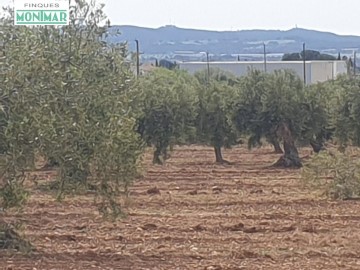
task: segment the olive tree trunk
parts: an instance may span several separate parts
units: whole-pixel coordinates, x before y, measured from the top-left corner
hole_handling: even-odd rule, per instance
[[[230,162],[226,160],[223,159],[222,154],[221,147],[219,146],[214,146],[216,161],[216,163],[223,164],[230,164]]]
[[[157,148],[156,148],[153,155],[153,164],[162,165],[163,163],[160,158],[161,153],[161,149]]]
[[[283,139],[284,153],[280,158],[274,165],[274,166],[279,167],[284,167],[289,168],[291,167],[298,168],[302,167],[301,159],[300,159],[298,151],[295,144],[295,141],[291,132],[288,125],[289,124],[283,123],[279,128],[278,132],[282,139]]]
[[[283,151],[280,145],[278,138],[274,135],[275,136],[272,136],[268,138],[268,142],[273,145],[274,149],[274,152],[280,154],[284,153],[283,152]]]
[[[312,140],[310,142],[311,147],[312,147],[314,152],[317,153],[318,153],[323,150],[325,150],[324,144],[320,141],[316,141]]]
[[[46,162],[45,165],[39,170],[44,170],[53,169],[59,166],[59,164],[56,160],[55,158],[51,157],[49,157]]]
[[[315,138],[311,139],[310,142],[309,142],[312,148],[315,153],[320,153],[318,152],[322,151],[326,150],[325,143],[326,141],[330,140],[335,132],[335,131],[332,127],[331,129],[327,128],[323,128],[319,133],[315,135]]]

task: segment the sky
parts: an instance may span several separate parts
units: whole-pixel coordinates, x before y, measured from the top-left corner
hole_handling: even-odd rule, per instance
[[[265,29],[287,30],[295,27],[332,32],[344,35],[360,35],[360,0],[96,0],[105,4],[105,11],[113,25],[134,25],[155,28],[167,25],[174,25],[179,27],[212,30],[232,30]],[[11,2],[10,0],[0,0],[0,7]],[[32,1],[42,1],[40,0],[28,0]]]

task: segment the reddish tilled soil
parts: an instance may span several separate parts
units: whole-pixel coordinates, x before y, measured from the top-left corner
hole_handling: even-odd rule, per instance
[[[146,154],[144,178],[134,184],[128,204],[128,218],[114,222],[104,221],[97,211],[92,196],[67,197],[63,203],[55,201],[53,196],[33,187],[31,200],[21,212],[8,212],[4,219],[10,223],[20,219],[23,223],[23,233],[38,249],[29,255],[0,251],[0,269],[151,269],[213,269],[360,269],[360,202],[329,201],[319,197],[303,187],[300,177],[300,170],[273,169],[268,167],[280,156],[271,153],[271,149],[265,148],[249,151],[242,147],[224,151],[224,157],[235,163],[231,165],[215,165],[212,148],[193,146],[176,148],[165,166],[151,166],[151,153]],[[51,173],[39,172],[39,178],[51,177]],[[302,156],[310,154],[310,150],[306,149],[301,152]]]

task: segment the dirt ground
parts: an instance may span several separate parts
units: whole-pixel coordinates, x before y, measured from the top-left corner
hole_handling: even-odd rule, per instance
[[[360,269],[360,201],[331,201],[320,198],[304,188],[300,180],[300,171],[268,168],[279,156],[271,153],[270,147],[248,151],[244,146],[224,151],[224,157],[236,164],[223,166],[214,164],[214,154],[211,148],[194,146],[176,148],[166,166],[151,166],[151,155],[147,154],[145,160],[145,176],[132,186],[127,218],[114,222],[104,221],[97,211],[91,196],[68,197],[63,203],[56,202],[52,196],[33,188],[31,200],[22,211],[6,213],[5,219],[10,223],[20,219],[23,223],[22,233],[36,246],[37,251],[27,255],[0,251],[0,269],[144,269],[202,269],[206,270],[237,269]],[[39,172],[38,178],[51,178],[51,172]],[[310,150],[306,149],[301,152],[302,156],[309,154]]]

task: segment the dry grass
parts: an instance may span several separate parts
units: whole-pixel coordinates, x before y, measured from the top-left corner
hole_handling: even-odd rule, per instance
[[[215,165],[212,148],[194,146],[177,148],[165,166],[152,166],[150,153],[145,157],[146,175],[131,188],[132,196],[127,202],[129,215],[126,219],[114,222],[104,221],[97,211],[91,196],[68,197],[63,203],[56,202],[51,195],[33,188],[31,201],[21,213],[7,213],[6,221],[13,222],[20,219],[24,222],[24,233],[38,249],[30,255],[17,254],[0,251],[0,269],[191,269],[360,269],[360,202],[327,201],[319,198],[301,185],[299,170],[287,170],[267,168],[279,157],[268,148],[259,149],[249,152],[245,147],[224,151],[224,157],[236,164],[225,166]],[[51,178],[51,174],[39,171],[38,180]],[[305,156],[311,152],[305,148],[301,154]]]

